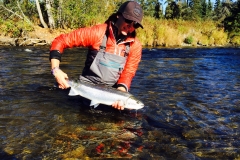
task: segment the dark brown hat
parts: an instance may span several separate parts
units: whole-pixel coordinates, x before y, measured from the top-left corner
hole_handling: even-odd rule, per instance
[[[133,1],[127,1],[123,3],[120,7],[118,11],[120,13],[122,13],[123,17],[126,19],[134,21],[140,24],[141,28],[143,28],[142,24],[141,23],[143,16],[143,12],[141,7],[137,2]]]

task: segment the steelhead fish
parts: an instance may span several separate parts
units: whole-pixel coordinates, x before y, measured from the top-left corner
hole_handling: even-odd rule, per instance
[[[122,101],[124,105],[124,108],[133,109],[140,109],[144,107],[144,104],[139,100],[135,98],[132,94],[118,90],[115,88],[109,87],[102,85],[93,84],[81,81],[75,81],[69,80],[68,83],[71,88],[69,94],[69,96],[74,96],[79,95],[90,100],[91,100],[91,102],[90,106],[94,106],[95,109],[99,104],[111,105],[115,102],[118,101]]]

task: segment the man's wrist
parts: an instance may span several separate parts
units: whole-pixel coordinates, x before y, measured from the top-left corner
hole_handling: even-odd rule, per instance
[[[54,67],[51,69],[51,73],[54,77],[56,74],[60,69],[59,67]]]
[[[117,88],[121,87],[125,89],[126,92],[128,92],[128,89],[126,85],[122,83],[118,84],[117,83]]]

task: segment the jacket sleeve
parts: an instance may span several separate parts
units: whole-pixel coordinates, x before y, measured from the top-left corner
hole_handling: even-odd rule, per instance
[[[130,46],[130,50],[129,55],[126,62],[125,66],[121,75],[120,76],[119,80],[118,80],[117,84],[123,85],[128,88],[126,89],[129,90],[132,80],[135,75],[136,72],[138,68],[139,63],[141,59],[142,53],[142,46],[138,40],[136,38],[136,41],[131,45]]]
[[[90,47],[94,49],[98,49],[100,45],[104,34],[105,34],[106,26],[107,25],[103,24],[101,25],[97,25],[92,27],[80,28],[67,34],[63,34],[59,36],[54,39],[51,46],[50,51],[55,50],[59,51],[62,54],[65,48],[69,48],[81,46],[84,47]]]

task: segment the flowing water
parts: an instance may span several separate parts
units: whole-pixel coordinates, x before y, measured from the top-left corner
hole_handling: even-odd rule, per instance
[[[240,58],[240,48],[198,48],[192,49],[188,48],[182,49],[143,49],[143,56],[136,75],[133,80],[130,92],[145,103],[145,107],[139,111],[131,110],[118,111],[110,107],[92,109],[81,104],[80,97],[68,97],[68,90],[61,90],[54,87],[55,80],[51,74],[48,55],[50,47],[0,47],[0,159],[65,159],[69,158],[76,159],[102,159],[109,158],[116,159],[121,158],[144,159],[197,159],[201,160],[230,159],[236,160],[240,159]],[[62,58],[61,67],[71,78],[77,78],[82,70],[86,55],[86,49],[80,48],[66,50]]]

